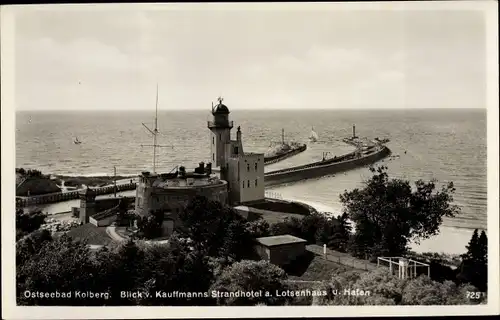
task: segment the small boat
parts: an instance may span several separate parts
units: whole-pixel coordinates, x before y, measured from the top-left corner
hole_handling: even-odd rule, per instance
[[[318,141],[318,136],[316,132],[315,133],[313,126],[311,132],[311,133],[309,137],[309,139],[311,142],[315,142]]]
[[[75,142],[73,143],[78,145],[82,143],[82,142],[78,140],[78,137],[76,137],[74,141]]]

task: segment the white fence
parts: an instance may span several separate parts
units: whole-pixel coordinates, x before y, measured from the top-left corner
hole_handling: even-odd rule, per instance
[[[265,191],[265,197],[270,198],[281,200],[283,200],[283,198],[281,194],[277,192],[267,191]]]

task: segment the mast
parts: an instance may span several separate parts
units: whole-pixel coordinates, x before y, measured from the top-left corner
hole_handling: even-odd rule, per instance
[[[154,127],[152,131],[146,124],[142,123],[143,126],[152,134],[153,138],[153,144],[151,145],[141,145],[141,147],[148,146],[154,147],[153,148],[153,173],[156,173],[156,149],[159,148],[166,147],[173,148],[172,144],[168,146],[166,145],[158,145],[157,142],[157,134],[159,133],[158,128],[158,85],[157,83],[156,97],[155,116]]]
[[[282,128],[282,144],[284,145],[285,144],[284,135],[284,128]]]
[[[158,131],[157,124],[158,118],[157,120],[158,108],[158,85],[157,83],[156,92],[156,100],[155,119],[155,124],[153,136],[153,173],[156,173],[156,157],[157,139],[157,135]]]
[[[116,166],[114,166],[114,197],[116,198],[117,187],[116,182]]]

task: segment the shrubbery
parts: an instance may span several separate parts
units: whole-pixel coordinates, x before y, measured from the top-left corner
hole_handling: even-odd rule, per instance
[[[25,212],[21,207],[16,210],[16,239],[19,239],[32,232],[39,229],[41,225],[45,222],[47,215],[38,210],[30,212]]]
[[[275,296],[251,299],[219,298],[200,296],[164,299],[155,298],[155,292],[200,292],[241,290],[248,291],[268,290],[272,292],[288,289],[286,273],[280,268],[265,262],[247,261],[253,257],[253,238],[270,235],[290,234],[306,239],[309,243],[325,244],[330,248],[359,256],[406,255],[409,240],[413,238],[426,238],[437,232],[443,216],[452,216],[459,211],[450,205],[453,188],[449,186],[436,193],[434,183],[417,182],[416,191],[411,190],[407,181],[389,180],[383,168],[376,171],[363,189],[344,193],[341,198],[345,205],[345,212],[339,218],[328,218],[320,214],[312,214],[301,219],[292,218],[270,226],[263,220],[248,222],[229,207],[202,197],[197,197],[186,206],[180,215],[181,225],[177,226],[167,245],[139,245],[131,240],[114,247],[91,252],[85,243],[76,242],[66,236],[54,239],[45,231],[36,231],[46,218],[41,212],[26,214],[21,211],[16,212],[16,228],[19,234],[31,234],[18,241],[16,255],[18,304],[69,305],[253,305],[259,304],[278,305],[289,303],[288,299],[279,299]],[[442,265],[435,261],[431,271],[432,280],[424,276],[410,280],[400,280],[383,269],[370,272],[352,271],[339,274],[330,281],[321,284],[320,289],[327,291],[327,296],[313,298],[314,304],[338,305],[465,304],[477,303],[481,300],[468,300],[465,291],[486,291],[487,271],[487,238],[484,232],[479,235],[476,230],[462,259],[458,277],[453,271],[437,268]],[[56,291],[74,290],[111,293],[110,299],[26,299],[23,294],[26,290],[35,291]],[[165,212],[156,211],[149,217],[137,222],[144,238],[156,238],[160,233]],[[370,296],[354,296],[332,293],[347,288],[371,291]],[[120,298],[120,291],[145,291],[152,295],[141,298]],[[356,231],[352,235],[349,221],[356,223]],[[121,207],[120,214],[125,214],[125,207]]]

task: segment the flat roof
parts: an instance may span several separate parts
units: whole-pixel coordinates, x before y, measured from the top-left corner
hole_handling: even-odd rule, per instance
[[[278,235],[280,236],[275,236],[263,237],[257,238],[256,241],[265,246],[269,247],[296,243],[306,243],[307,241],[303,239],[290,235]]]
[[[220,185],[224,183],[222,180],[215,176],[208,177],[198,177],[194,178],[190,177],[184,178],[179,177],[175,178],[163,179],[159,177],[153,182],[152,186],[159,188],[183,188],[198,187],[214,185]]]

